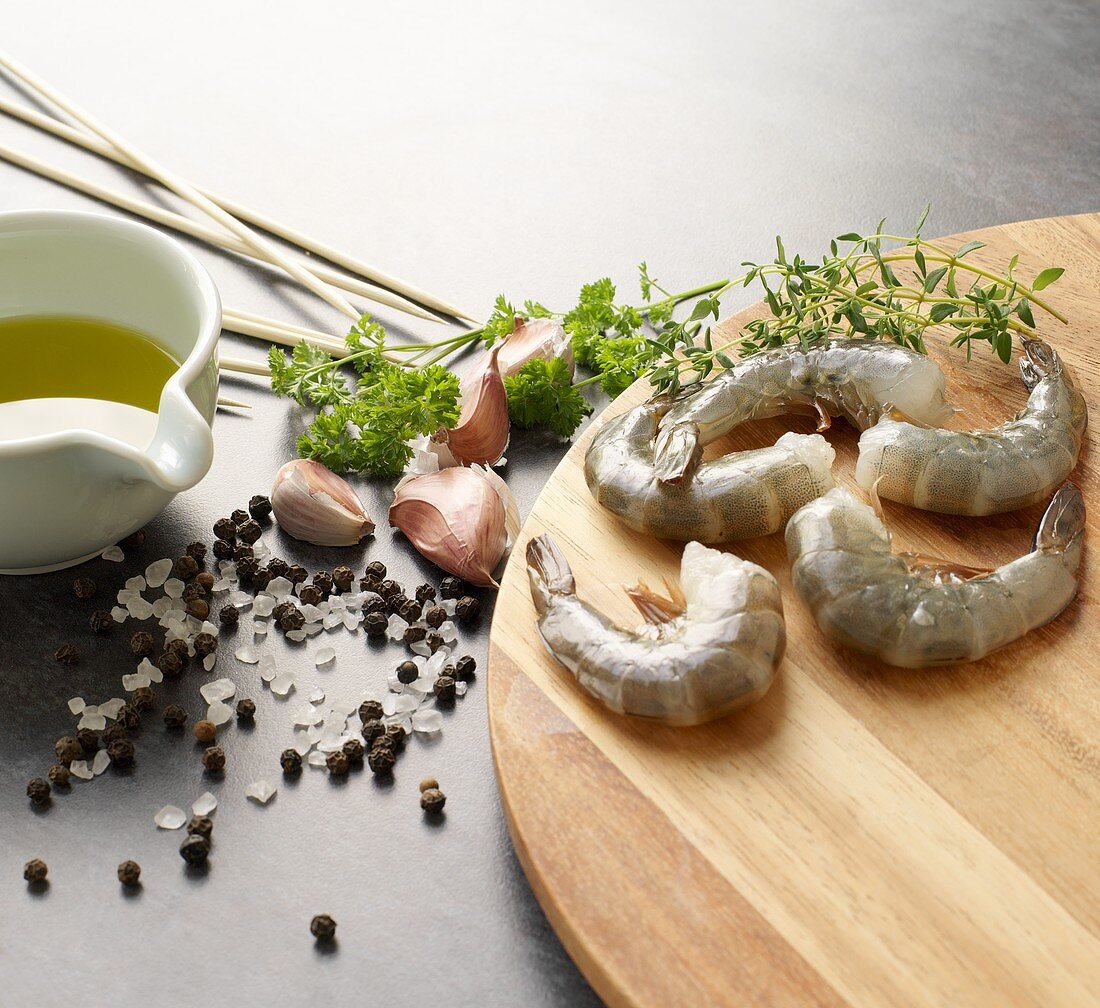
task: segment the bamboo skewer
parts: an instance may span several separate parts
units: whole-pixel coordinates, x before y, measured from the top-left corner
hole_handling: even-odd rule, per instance
[[[347,346],[334,338],[320,332],[286,324],[248,313],[236,312],[230,309],[223,309],[222,320],[222,328],[228,331],[265,340],[269,342],[292,347],[303,341],[334,356],[345,356],[348,352]]]
[[[67,170],[50,165],[33,156],[0,143],[0,158],[10,163],[135,215],[172,229],[224,250],[276,265],[275,261],[255,251],[240,239],[225,234],[201,222],[101,185]],[[331,284],[367,299],[431,321],[440,322],[438,317],[399,295],[317,263],[313,268],[316,275]]]
[[[342,267],[357,276],[376,282],[421,304],[456,318],[477,322],[475,317],[427,291],[278,222],[233,200],[200,186],[195,186],[198,191],[233,215],[306,251]],[[32,108],[0,98],[0,112],[127,168],[146,174],[144,169],[102,140]]]
[[[266,363],[256,362],[241,358],[229,357],[219,355],[218,365],[220,370],[233,373],[244,374],[270,376],[270,369]]]
[[[216,404],[220,407],[226,407],[246,409],[250,409],[252,408],[251,404],[226,397],[219,397]]]

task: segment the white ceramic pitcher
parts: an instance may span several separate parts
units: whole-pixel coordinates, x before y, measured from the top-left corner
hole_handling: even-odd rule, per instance
[[[144,225],[101,214],[53,210],[0,212],[0,317],[36,315],[79,316],[111,322],[146,333],[182,363],[164,387],[154,425],[147,412],[134,410],[132,425],[119,411],[91,411],[75,426],[72,409],[55,409],[56,399],[0,405],[0,573],[36,573],[65,567],[87,560],[147,523],[178,493],[195,485],[208,472],[214,452],[211,425],[217,403],[217,349],[221,320],[220,297],[208,272],[178,242]]]

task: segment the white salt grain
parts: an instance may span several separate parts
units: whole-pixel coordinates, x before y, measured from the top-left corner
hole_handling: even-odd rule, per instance
[[[336,654],[335,649],[331,647],[322,647],[316,652],[315,659],[315,666],[321,666],[327,664],[335,660]]]
[[[266,780],[259,780],[249,785],[246,789],[245,793],[247,797],[261,804],[265,804],[276,794],[277,788]]]
[[[443,726],[443,716],[438,710],[430,709],[413,713],[410,720],[414,731],[426,733],[432,733],[440,731]]]
[[[120,710],[127,702],[121,698],[113,698],[98,706],[98,713],[113,720],[117,718]]]
[[[138,592],[144,591],[147,586],[145,577],[138,575],[125,580],[125,589]]]
[[[308,622],[312,622],[319,621],[323,615],[316,605],[310,604],[305,604],[300,606],[300,610],[304,618]]]
[[[328,753],[336,751],[342,748],[343,744],[343,740],[341,736],[334,736],[332,737],[322,738],[317,745],[317,749],[322,753]]]
[[[207,791],[198,797],[192,805],[192,811],[195,816],[209,816],[217,807],[218,802],[216,797],[211,792]]]
[[[172,607],[172,601],[166,597],[162,596],[153,602],[153,608],[152,615],[159,620],[163,618]]]
[[[163,679],[163,672],[147,658],[143,658],[137,669],[138,674],[143,674],[149,679],[151,683],[160,683]]]
[[[320,751],[314,751],[309,753],[307,760],[308,764],[313,767],[325,767],[327,764],[326,757],[324,753]]]
[[[294,689],[294,676],[286,672],[281,672],[270,683],[271,691],[278,696],[286,696]]]
[[[141,673],[123,675],[122,680],[122,688],[128,692],[132,692],[139,688],[151,686],[151,680],[148,676]]]
[[[68,701],[68,708],[73,715],[77,715],[82,713],[86,706],[85,701],[80,697],[74,697]]]
[[[322,624],[319,622],[315,622],[311,623],[307,623],[303,628],[305,635],[309,636],[313,636],[321,632],[322,628]]]
[[[401,640],[409,624],[397,614],[391,614],[388,621],[387,628],[387,636],[393,640]]]
[[[122,550],[116,545],[109,547],[103,551],[101,555],[103,559],[113,562],[122,562],[125,558]]]
[[[394,704],[394,714],[408,713],[417,709],[421,703],[421,699],[415,696],[408,694],[402,694],[395,697]]]
[[[253,599],[251,595],[243,591],[237,590],[231,592],[228,599],[230,603],[239,608],[244,608],[252,604]]]
[[[340,614],[330,613],[324,616],[322,623],[325,630],[332,630],[342,625],[342,617]]]
[[[456,610],[457,600],[453,599],[447,599],[442,601],[441,605],[448,616],[453,616]]]
[[[232,582],[228,579],[222,578],[215,581],[211,589],[213,593],[218,594],[228,591],[232,586]]]
[[[173,560],[169,558],[163,558],[152,563],[146,568],[145,575],[148,586],[154,588],[159,588],[164,584],[170,573],[173,567]]]
[[[277,602],[273,596],[265,594],[256,595],[253,605],[253,612],[255,616],[264,617],[270,616]]]
[[[127,619],[129,614],[126,609],[118,606],[116,606],[111,609],[111,614],[115,622],[121,624]]]
[[[314,703],[321,703],[325,698],[325,691],[319,687],[315,687],[311,692],[309,696],[309,700]]]
[[[267,592],[277,599],[284,599],[292,593],[293,585],[287,578],[281,576],[275,578],[270,581],[267,587]]]
[[[137,620],[142,621],[149,619],[153,614],[153,604],[142,598],[138,598],[130,602],[127,607],[130,616]]]
[[[415,654],[423,657],[427,657],[432,653],[430,647],[423,641],[417,641],[410,645],[410,650]]]
[[[154,816],[154,822],[159,828],[171,830],[178,829],[183,826],[187,819],[186,815],[182,809],[171,805],[166,805]]]
[[[303,629],[288,631],[285,636],[288,640],[299,643],[305,640],[306,636],[306,633],[303,627]]]
[[[233,717],[233,708],[219,700],[210,704],[207,710],[206,719],[210,721],[217,726],[227,723]]]
[[[236,687],[232,680],[224,677],[207,683],[200,687],[200,694],[208,704],[229,699],[235,695]]]
[[[103,730],[106,726],[106,720],[105,716],[98,714],[90,714],[85,711],[77,725],[77,729],[88,728],[94,731]]]
[[[92,761],[91,768],[93,775],[100,775],[105,771],[110,763],[110,758],[106,750],[100,749],[95,754]]]
[[[83,780],[90,780],[94,776],[86,760],[78,760],[72,762],[69,767],[71,775]]]
[[[261,679],[265,682],[270,682],[277,676],[277,669],[275,657],[269,653],[265,653],[258,658],[258,666]]]
[[[164,591],[167,596],[174,599],[181,599],[184,588],[184,582],[177,578],[169,578],[164,584]]]
[[[251,628],[254,636],[262,637],[267,635],[269,628],[269,621],[265,620],[254,620]]]
[[[248,664],[257,664],[261,659],[261,655],[255,648],[247,646],[243,646],[234,653],[236,658],[243,663]]]
[[[202,664],[205,671],[211,671],[214,667],[216,663],[216,653],[212,653],[204,656]]]
[[[346,630],[351,631],[357,630],[361,618],[360,614],[349,612],[345,612],[343,619],[343,624]]]
[[[455,625],[452,621],[447,620],[438,627],[438,632],[446,642],[451,642],[457,640],[457,630]]]
[[[323,712],[317,708],[311,705],[306,705],[298,711],[293,722],[297,726],[308,727],[319,723],[323,718]]]
[[[455,684],[455,690],[456,696],[463,696],[467,693],[468,685],[465,681],[458,680]]]
[[[303,732],[295,732],[294,737],[295,740],[292,748],[300,755],[304,756],[309,752],[312,747],[312,742],[308,737],[307,733]]]

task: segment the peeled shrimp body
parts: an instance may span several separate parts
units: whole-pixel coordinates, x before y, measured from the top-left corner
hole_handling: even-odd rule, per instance
[[[796,590],[812,611],[820,628],[831,638],[892,665],[914,668],[977,660],[1055,618],[1075,596],[1085,521],[1084,503],[1078,488],[1069,482],[1056,492],[1037,529],[1032,552],[991,572],[965,579],[929,569],[927,563],[911,568],[905,557],[891,552],[890,535],[873,510],[839,487],[803,507],[788,523],[785,538]]]
[[[945,378],[939,367],[925,355],[897,345],[876,340],[837,339],[806,349],[794,344],[748,356],[704,386],[701,391],[673,405],[660,422],[655,451],[656,475],[665,484],[689,480],[699,466],[703,446],[745,422],[796,412],[816,413],[820,417],[819,431],[829,427],[831,416],[842,415],[861,431],[872,426],[890,411],[924,424],[939,425],[954,411],[944,401]]]
[[[574,674],[580,686],[613,710],[680,726],[702,723],[754,702],[768,690],[785,648],[785,629],[778,586],[771,574],[753,563],[693,542],[684,547],[681,569],[682,598],[675,601],[657,596],[642,585],[627,591],[648,622],[637,631],[624,630],[577,597],[574,579],[566,559],[550,535],[544,534],[528,542],[526,557],[539,631],[550,654]]]
[[[989,431],[964,432],[925,428],[886,417],[860,437],[856,477],[859,484],[888,499],[934,512],[964,515],[988,515],[1013,510],[1047,499],[1075,467],[1087,423],[1086,403],[1054,349],[1040,340],[1024,339],[1020,371],[1030,395],[1025,409],[1013,420]]]
[[[632,528],[660,538],[716,543],[764,535],[780,530],[799,507],[834,486],[830,470],[835,450],[819,435],[784,434],[774,447],[736,453],[700,465],[692,480],[676,485],[658,482],[654,468],[654,437],[661,414],[668,408],[666,400],[657,400],[640,405],[611,421],[596,434],[585,456],[585,478],[595,499]]]

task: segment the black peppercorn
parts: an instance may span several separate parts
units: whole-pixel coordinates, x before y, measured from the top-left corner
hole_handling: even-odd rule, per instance
[[[78,663],[80,659],[80,650],[71,644],[63,644],[55,651],[54,656],[56,661],[61,664],[70,666]]]
[[[328,942],[334,940],[336,929],[336,923],[331,916],[324,914],[320,914],[313,917],[310,924],[310,933],[319,941]]]
[[[72,736],[65,736],[57,740],[54,747],[56,756],[59,762],[67,765],[73,761],[81,758],[83,754],[83,749],[79,742]]]
[[[326,759],[326,765],[331,776],[343,776],[348,773],[349,765],[349,758],[341,749],[327,754]]]
[[[272,508],[269,498],[263,495],[255,495],[250,498],[248,506],[248,510],[252,518],[258,521],[266,520],[271,514]]]
[[[207,772],[214,773],[223,773],[226,761],[225,750],[220,746],[210,746],[204,750],[202,760],[204,768]]]
[[[135,749],[132,743],[127,739],[116,739],[109,744],[107,750],[111,763],[122,770],[132,767],[135,762]]]
[[[395,752],[399,751],[404,747],[407,736],[405,729],[399,724],[391,724],[386,727],[386,736],[391,740]]]
[[[127,536],[121,541],[120,545],[127,547],[140,547],[144,545],[147,537],[146,530],[141,528]]]
[[[131,887],[137,886],[140,881],[141,869],[139,864],[132,860],[125,860],[118,865],[117,872],[117,876],[120,883],[126,886]]]
[[[139,711],[131,702],[123,705],[119,710],[116,720],[117,725],[129,730],[137,728],[140,724],[141,719]]]
[[[146,631],[140,631],[133,634],[130,641],[130,648],[135,657],[149,657],[154,653],[155,647],[155,642],[152,634]]]
[[[108,746],[113,742],[117,740],[125,740],[128,736],[125,728],[120,723],[116,723],[104,730],[102,737],[104,745]]]
[[[236,524],[229,518],[224,517],[215,522],[213,527],[213,531],[216,537],[220,540],[229,543],[235,542],[237,531]]]
[[[271,573],[265,568],[260,568],[252,577],[253,588],[257,591],[262,591],[267,588],[272,578]]]
[[[207,547],[205,543],[199,541],[195,541],[188,545],[185,551],[187,555],[192,557],[196,562],[200,564],[204,563],[207,553]]]
[[[23,876],[25,881],[32,884],[40,884],[46,880],[48,872],[48,868],[46,864],[43,860],[37,858],[29,861],[25,864]]]
[[[422,790],[420,796],[420,804],[422,809],[432,814],[437,814],[442,811],[446,802],[446,797],[443,792],[436,787]]]
[[[273,607],[271,615],[272,619],[276,622],[286,613],[293,610],[297,607],[291,601],[283,601]]]
[[[304,604],[312,605],[316,606],[323,600],[324,596],[321,590],[315,585],[304,585],[299,593],[299,600]]]
[[[75,737],[80,744],[85,754],[93,754],[99,749],[99,736],[94,730],[87,728],[82,728],[77,730]]]
[[[202,836],[205,840],[210,840],[212,835],[214,824],[213,820],[207,816],[194,816],[187,824],[186,829],[188,834]]]
[[[422,614],[422,604],[414,600],[406,599],[398,609],[397,614],[408,623],[415,623],[420,619]]]
[[[368,592],[365,596],[362,605],[362,610],[365,614],[386,612],[386,600],[380,595],[374,592]]]
[[[305,568],[300,565],[296,564],[289,567],[286,573],[286,577],[295,585],[304,583],[308,579],[309,575]]]
[[[199,866],[207,861],[210,851],[210,842],[200,835],[190,833],[183,841],[180,847],[180,856],[191,866]]]
[[[365,616],[363,624],[365,630],[368,636],[373,637],[380,637],[385,635],[388,625],[388,618],[384,613],[378,612],[370,612]]]
[[[70,779],[70,771],[67,765],[60,764],[55,764],[48,769],[47,776],[49,782],[56,787],[64,787],[69,785]]]
[[[402,586],[397,582],[391,579],[381,581],[378,592],[383,598],[388,599],[395,595],[402,593]]]
[[[336,589],[341,592],[345,592],[351,589],[354,579],[354,573],[351,568],[345,565],[335,567],[332,573],[332,580]]]
[[[236,715],[238,719],[246,721],[252,721],[256,713],[256,705],[254,701],[249,698],[241,698],[236,705]]]
[[[440,597],[443,599],[457,599],[467,594],[468,587],[462,580],[455,577],[448,576],[443,578],[440,585]]]
[[[403,642],[407,645],[411,645],[423,641],[427,633],[426,629],[422,626],[416,625],[410,625],[405,630],[403,634]]]
[[[372,746],[367,758],[368,766],[373,773],[380,775],[388,773],[393,770],[396,760],[394,751],[392,746],[375,742]]]
[[[218,639],[213,635],[209,633],[200,633],[195,638],[193,644],[196,654],[205,656],[212,654],[217,650],[218,644]]]
[[[194,579],[185,586],[181,598],[185,603],[197,598],[205,598],[208,593]]]
[[[179,676],[183,670],[184,662],[176,652],[172,651],[167,651],[157,659],[157,665],[165,677],[171,679]]]
[[[267,570],[273,578],[287,575],[289,567],[285,560],[277,557],[272,557],[268,562],[266,566]]]
[[[373,719],[381,719],[384,713],[382,705],[379,701],[371,699],[362,701],[358,709],[358,713],[360,718],[363,723]]]
[[[212,590],[215,580],[211,573],[206,571],[200,571],[194,579],[193,584],[201,587],[205,594],[209,595]]]
[[[368,744],[372,744],[385,735],[385,726],[382,721],[376,718],[369,718],[363,722],[362,731],[363,738]]]
[[[200,620],[205,620],[209,617],[210,611],[209,603],[204,599],[198,598],[188,602],[186,608],[188,615]]]
[[[302,768],[302,757],[295,749],[289,748],[284,750],[280,757],[280,763],[284,774],[296,774],[300,772]]]
[[[385,564],[379,561],[372,561],[366,565],[365,571],[366,575],[382,580],[386,578],[388,572]]]
[[[371,575],[367,575],[359,580],[359,587],[361,591],[377,593],[381,585],[381,580]]]
[[[114,627],[114,621],[109,612],[101,610],[96,610],[90,615],[89,624],[92,633],[98,635],[105,635],[110,633]]]
[[[445,646],[445,641],[441,634],[437,632],[428,632],[424,638],[424,641],[433,653]]]
[[[167,642],[164,649],[175,654],[186,664],[189,656],[187,641],[181,638],[176,638]]]
[[[155,703],[155,692],[148,686],[136,688],[132,695],[131,705],[140,711],[145,710],[151,710]]]
[[[304,627],[305,621],[302,611],[291,605],[278,619],[278,624],[282,630],[288,632],[296,630],[300,630]]]
[[[175,576],[180,579],[186,581],[194,577],[199,572],[199,566],[197,561],[187,553],[176,560],[174,567]]]
[[[473,622],[480,613],[480,603],[478,599],[471,596],[464,596],[457,601],[455,609],[455,615],[460,622],[467,623]]]
[[[244,543],[239,543],[234,547],[233,554],[233,559],[238,563],[251,559],[255,559],[254,549],[251,545]]]
[[[333,577],[329,572],[323,571],[319,571],[312,577],[312,583],[325,597],[331,594],[334,586]]]
[[[88,577],[78,577],[73,584],[73,590],[76,598],[84,600],[94,597],[97,591],[97,586],[95,581]]]
[[[423,604],[435,600],[437,596],[436,589],[430,584],[424,583],[417,587],[415,593],[415,599]]]
[[[222,607],[219,613],[219,620],[222,625],[227,626],[235,626],[239,623],[240,612],[238,608],[230,602]]]
[[[447,613],[441,606],[435,606],[427,610],[424,616],[424,621],[435,630],[447,620]]]
[[[386,608],[388,613],[393,614],[398,614],[405,605],[410,603],[410,599],[401,592],[399,592],[386,598]]]
[[[237,576],[240,582],[245,585],[253,584],[256,576],[260,569],[259,561],[252,557],[245,557],[237,561]]]
[[[28,784],[26,789],[26,793],[32,804],[39,806],[45,805],[50,799],[51,791],[51,787],[47,780],[39,777],[31,780]]]
[[[357,764],[362,763],[365,753],[365,749],[363,744],[359,739],[351,738],[344,742],[341,750],[351,764]]]
[[[434,692],[437,699],[443,702],[449,702],[454,700],[456,692],[455,687],[455,681],[450,675],[440,675],[436,680],[434,684]]]
[[[215,724],[207,719],[201,719],[193,726],[193,733],[197,741],[203,744],[213,742],[216,737],[217,727]]]
[[[239,532],[240,526],[250,520],[250,514],[244,509],[236,509],[231,513],[230,518],[238,528],[238,534]]]
[[[232,558],[233,554],[233,547],[230,543],[220,539],[214,541],[212,549],[214,557],[220,560],[228,560]]]
[[[170,728],[178,728],[183,726],[186,722],[188,718],[188,714],[181,706],[174,704],[170,704],[165,707],[163,714],[163,719],[166,726]]]

